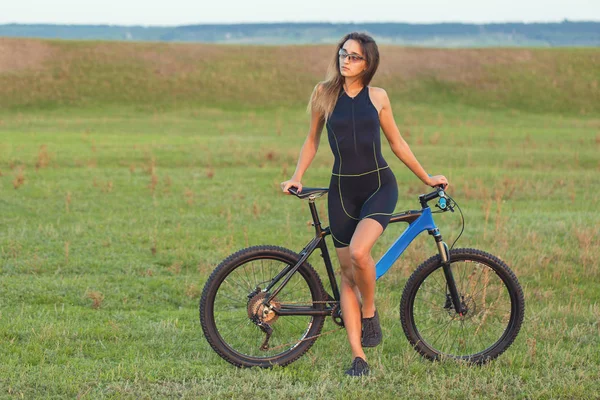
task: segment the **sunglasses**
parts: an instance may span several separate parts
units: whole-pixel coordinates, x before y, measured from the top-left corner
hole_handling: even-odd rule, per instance
[[[351,54],[347,53],[344,49],[340,49],[338,53],[339,57],[342,61],[347,57],[348,57],[350,62],[353,63],[357,63],[363,60],[365,60],[365,58],[359,55],[355,54]]]

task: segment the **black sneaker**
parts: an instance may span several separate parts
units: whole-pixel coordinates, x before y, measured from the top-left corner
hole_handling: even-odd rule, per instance
[[[345,374],[351,376],[365,376],[369,375],[369,367],[367,362],[363,359],[359,357],[357,357],[353,359],[352,365],[349,369],[345,371]]]
[[[380,344],[382,340],[382,333],[379,321],[378,313],[376,309],[374,316],[370,318],[362,318],[362,332],[361,343],[363,347],[374,347]]]

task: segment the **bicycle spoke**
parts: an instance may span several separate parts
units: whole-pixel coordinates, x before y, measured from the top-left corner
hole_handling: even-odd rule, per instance
[[[445,277],[443,276],[443,270],[439,269],[433,273],[432,274],[431,276],[432,278],[440,289],[440,290],[445,297],[446,289],[446,284]],[[443,283],[439,283],[435,273],[435,272],[439,271],[442,271],[441,273],[443,277],[444,278],[441,279]]]
[[[421,287],[419,290],[430,293],[433,295],[441,295],[441,296],[444,300],[446,296],[446,294],[445,289],[443,292],[440,288],[440,290],[431,291],[433,290]]]
[[[248,293],[253,289],[249,289],[241,284],[237,282],[238,281],[230,277],[229,277],[225,280],[224,280],[221,286],[223,286],[223,283],[226,283],[233,286],[234,284],[239,288],[243,291],[242,292]]]

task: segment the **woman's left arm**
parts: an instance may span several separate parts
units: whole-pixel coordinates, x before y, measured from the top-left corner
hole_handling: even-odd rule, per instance
[[[445,186],[448,184],[447,179],[441,175],[430,177],[415,157],[408,145],[401,135],[394,119],[390,101],[385,89],[378,88],[377,98],[382,106],[379,116],[381,127],[388,141],[393,152],[422,182],[430,186],[442,184]]]

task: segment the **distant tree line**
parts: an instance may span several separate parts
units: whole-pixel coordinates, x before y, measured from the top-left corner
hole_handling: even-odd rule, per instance
[[[209,24],[166,27],[100,25],[0,24],[0,37],[26,37],[89,40],[177,41],[182,42],[236,43],[259,44],[292,44],[333,43],[349,31],[361,31],[371,33],[379,42],[407,45],[447,47],[494,46],[600,46],[600,22],[575,22],[566,20],[559,23],[506,23],[484,24],[447,23],[427,24],[389,23],[271,23],[249,24]]]

